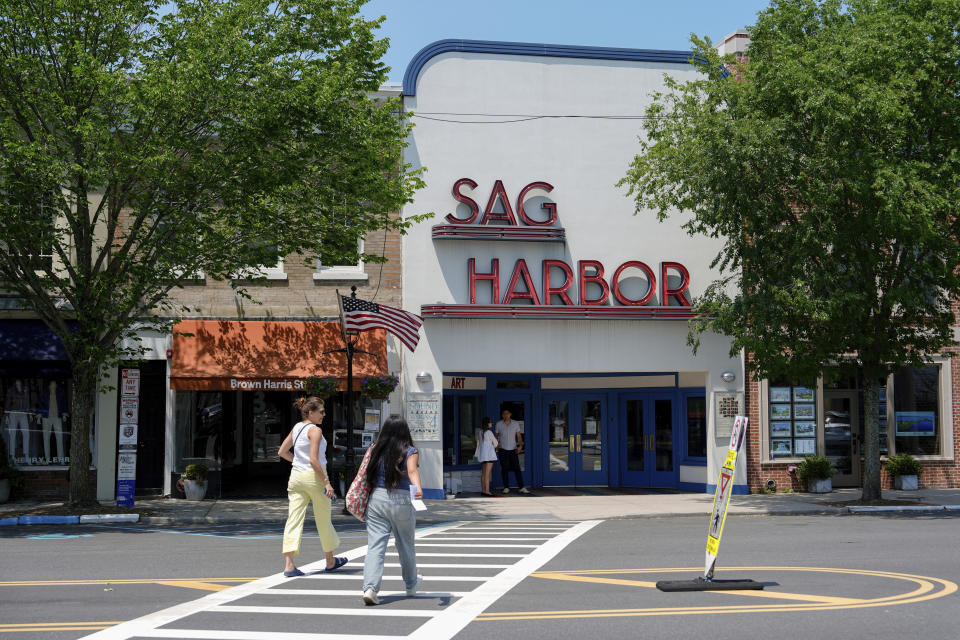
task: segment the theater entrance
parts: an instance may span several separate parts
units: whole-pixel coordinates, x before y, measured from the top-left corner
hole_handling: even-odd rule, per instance
[[[539,454],[542,458],[543,482],[544,486],[606,486],[608,482],[607,420],[606,394],[586,392],[570,393],[561,394],[543,393],[543,415],[545,419],[545,428],[538,444]]]

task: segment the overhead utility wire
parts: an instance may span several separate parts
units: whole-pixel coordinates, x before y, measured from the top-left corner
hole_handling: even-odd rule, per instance
[[[621,116],[611,115],[591,115],[569,114],[544,115],[524,114],[461,113],[446,112],[412,112],[413,117],[441,122],[468,124],[497,124],[512,123],[544,119],[590,119],[613,120],[639,120],[664,119],[665,117],[652,117],[644,115],[625,115]],[[442,115],[449,116],[499,118],[512,118],[508,120],[464,120],[433,117]]]

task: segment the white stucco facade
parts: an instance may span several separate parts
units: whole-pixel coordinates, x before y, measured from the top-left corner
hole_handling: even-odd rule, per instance
[[[577,281],[567,290],[572,306],[556,293],[545,300],[543,260],[563,261],[579,281],[579,261],[599,261],[609,288],[616,268],[629,261],[642,261],[660,282],[662,263],[680,263],[690,275],[686,283],[679,269],[668,268],[670,289],[687,286],[687,297],[697,296],[718,274],[709,267],[719,247],[717,240],[686,235],[679,213],[660,223],[650,210],[634,215],[634,202],[618,184],[638,151],[643,116],[653,93],[664,89],[663,74],[685,81],[696,74],[680,52],[631,52],[555,46],[556,57],[529,45],[445,41],[428,47],[411,63],[404,85],[405,105],[416,125],[405,159],[415,167],[425,167],[427,186],[404,211],[412,213],[435,212],[433,219],[415,226],[403,240],[403,307],[424,316],[424,333],[417,350],[404,359],[404,392],[443,392],[444,374],[524,374],[532,380],[528,396],[526,482],[548,486],[548,462],[534,460],[548,444],[546,424],[549,399],[561,397],[544,380],[558,374],[575,381],[559,385],[572,393],[605,388],[602,432],[604,444],[619,442],[620,455],[600,462],[610,486],[629,484],[617,468],[627,469],[622,405],[631,390],[639,393],[656,385],[677,389],[702,389],[706,399],[707,463],[686,464],[676,455],[672,461],[674,486],[706,489],[721,463],[727,440],[714,436],[713,391],[742,391],[742,359],[730,356],[728,339],[706,335],[696,356],[687,344],[687,318],[663,316],[684,310],[680,296],[662,296],[661,283],[643,308],[622,303],[611,291],[605,304],[588,304],[603,294],[599,284],[588,285],[584,306]],[[563,229],[561,240],[473,239],[463,231],[472,213],[467,197],[478,204],[470,228],[529,229],[518,213],[521,205],[535,222],[544,222],[554,204],[558,221],[544,229]],[[424,487],[440,489],[444,480],[444,442],[421,442]],[[650,285],[639,269],[626,269],[618,281],[623,298],[643,299]],[[491,274],[494,260],[499,262],[498,300],[494,299],[490,277],[475,280],[472,305],[469,260],[477,274]],[[522,272],[513,288],[510,278],[522,258],[536,290],[536,301],[527,290]],[[502,197],[491,197],[499,179],[517,223],[510,225]],[[498,392],[489,378],[485,405],[495,411]],[[460,236],[435,237],[435,225],[460,228]],[[553,289],[566,280],[563,267],[550,268]],[[529,189],[522,204],[517,201],[522,188],[537,181],[553,187]],[[595,317],[599,308],[629,314],[621,318]],[[653,376],[618,384],[615,377],[630,374]],[[534,317],[517,318],[510,310],[528,311],[537,306]],[[430,383],[417,383],[417,373],[430,373]],[[735,374],[732,383],[721,380],[723,371]],[[552,318],[552,311],[570,313],[571,317]],[[683,437],[684,430],[677,424],[673,437]],[[447,472],[464,467],[447,462]],[[486,211],[495,219],[482,222]]]

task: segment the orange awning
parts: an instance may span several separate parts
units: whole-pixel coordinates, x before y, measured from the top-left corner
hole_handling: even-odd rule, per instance
[[[341,377],[341,389],[345,388],[347,369],[345,353],[323,353],[344,348],[339,322],[267,321],[231,321],[187,320],[174,325],[171,389],[179,390],[300,390],[305,379],[313,375]],[[371,353],[354,353],[353,370],[356,390],[361,377],[387,374],[386,333],[382,330],[361,332],[356,348]]]

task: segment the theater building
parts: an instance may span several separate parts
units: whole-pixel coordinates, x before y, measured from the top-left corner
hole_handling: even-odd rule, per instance
[[[476,489],[476,441],[483,416],[498,420],[504,408],[521,424],[527,446],[521,458],[526,483],[533,486],[663,487],[706,492],[718,469],[734,415],[742,408],[743,366],[725,338],[708,334],[695,356],[687,344],[691,299],[720,274],[709,265],[719,246],[714,239],[688,237],[679,214],[660,224],[652,211],[634,215],[633,199],[618,184],[637,151],[643,116],[654,92],[664,89],[664,73],[684,81],[697,75],[684,52],[446,40],[425,47],[407,67],[403,87],[405,105],[417,123],[407,161],[428,168],[427,183],[408,210],[436,212],[433,219],[417,226],[404,239],[404,307],[424,317],[424,338],[405,364],[406,393],[418,404],[434,402],[437,434],[420,442],[427,493]],[[747,489],[743,469],[736,479],[740,492]]]

